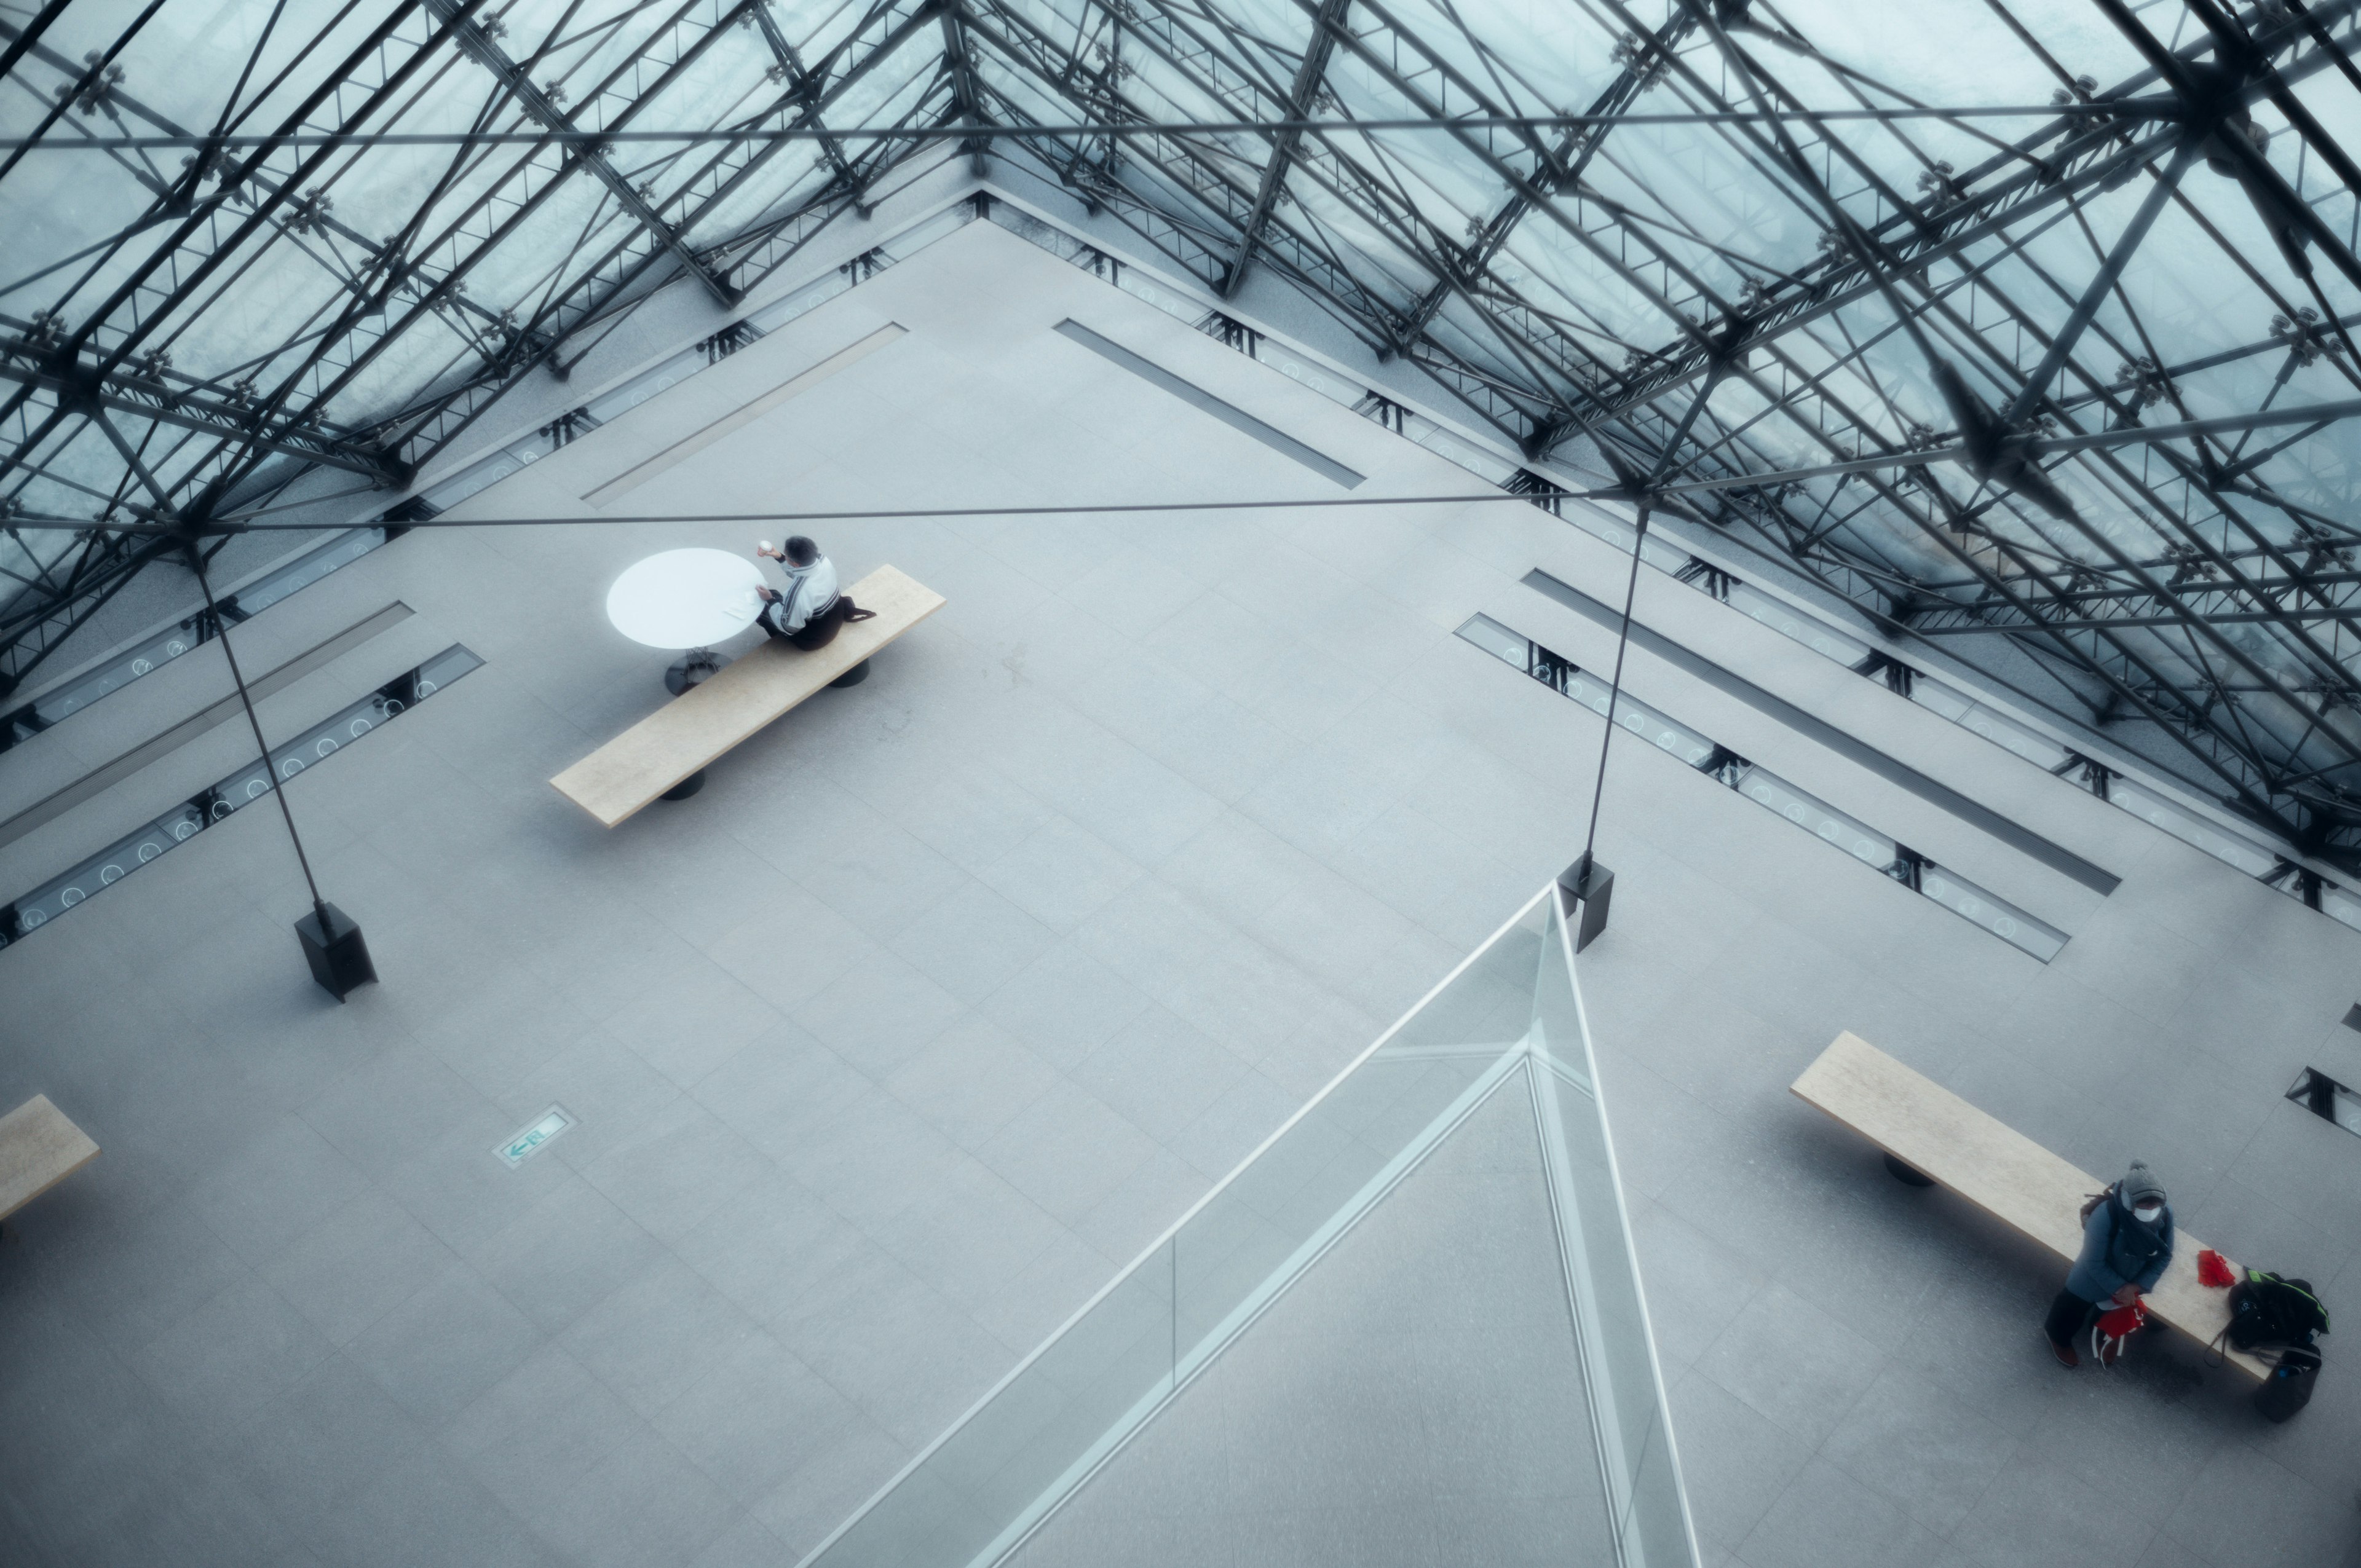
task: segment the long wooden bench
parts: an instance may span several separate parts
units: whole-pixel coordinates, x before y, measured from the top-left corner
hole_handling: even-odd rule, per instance
[[[550,780],[554,787],[609,828],[618,825],[822,689],[850,673],[944,604],[944,598],[891,565],[879,567],[846,591],[860,608],[876,612],[873,619],[846,623],[827,647],[805,652],[766,641]]]
[[[2084,1199],[2106,1185],[1849,1032],[1841,1034],[1790,1087],[1795,1095],[1859,1133],[1899,1164],[1964,1199],[2070,1263],[2080,1251],[2083,1232],[2079,1212]],[[2174,1255],[2157,1288],[2145,1298],[2152,1317],[2209,1347],[2227,1324],[2226,1290],[2203,1287],[2197,1278],[2196,1257],[2203,1245],[2184,1227],[2177,1227]],[[2269,1375],[2266,1363],[2233,1349],[2226,1364],[2259,1382]]]
[[[0,1119],[0,1220],[6,1217],[82,1167],[100,1152],[97,1145],[44,1095],[38,1095]]]

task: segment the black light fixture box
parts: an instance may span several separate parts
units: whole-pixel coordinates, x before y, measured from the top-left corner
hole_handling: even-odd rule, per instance
[[[314,981],[343,1002],[351,991],[378,980],[360,927],[334,905],[324,903],[294,923]]]
[[[1573,949],[1579,954],[1607,927],[1613,886],[1613,873],[1586,852],[1561,873],[1557,883],[1564,914],[1578,918]]]

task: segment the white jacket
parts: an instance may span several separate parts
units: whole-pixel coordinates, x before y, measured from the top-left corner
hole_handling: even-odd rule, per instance
[[[830,560],[823,553],[806,567],[781,563],[788,585],[778,601],[766,604],[761,619],[783,633],[791,634],[803,630],[812,620],[833,607],[839,597],[838,575]]]

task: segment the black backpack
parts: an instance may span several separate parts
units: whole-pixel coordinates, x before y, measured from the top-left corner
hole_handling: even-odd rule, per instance
[[[2228,1299],[2231,1320],[2225,1332],[2230,1344],[2244,1352],[2271,1346],[2311,1346],[2315,1334],[2329,1332],[2329,1316],[2306,1280],[2286,1278],[2249,1267],[2244,1279],[2232,1287]]]

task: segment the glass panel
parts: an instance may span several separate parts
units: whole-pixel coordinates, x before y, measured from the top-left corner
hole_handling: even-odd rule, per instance
[[[1660,1568],[1695,1563],[1695,1547],[1668,1428],[1664,1397],[1583,1013],[1575,987],[1572,950],[1553,898],[1546,950],[1540,956],[1532,1012],[1533,1088],[1541,1120],[1591,1403],[1625,1568]]]
[[[1178,1337],[1184,1374],[1210,1357],[1261,1304],[1289,1281],[1466,1113],[1523,1044],[1539,931],[1537,921],[1512,926],[1479,952],[1456,976],[1202,1202],[1180,1233]]]
[[[1516,1091],[1523,1071],[1554,1168],[1551,1196],[1605,1471],[1566,1476],[1568,1489],[1604,1488],[1628,1564],[1669,1568],[1694,1561],[1620,1193],[1598,1104],[1566,948],[1546,890],[1380,1041],[1323,1091],[807,1561],[806,1568],[919,1568],[995,1563],[1018,1545],[1176,1393],[1497,1091]],[[1569,1543],[1570,1560],[1586,1560],[1593,1543]]]
[[[899,1479],[880,1502],[859,1516],[824,1549],[819,1560],[832,1565],[873,1564],[878,1568],[992,1560],[1029,1523],[1028,1510],[1039,1497],[1062,1496],[1173,1389],[1172,1240],[1169,1239],[1136,1264]]]

